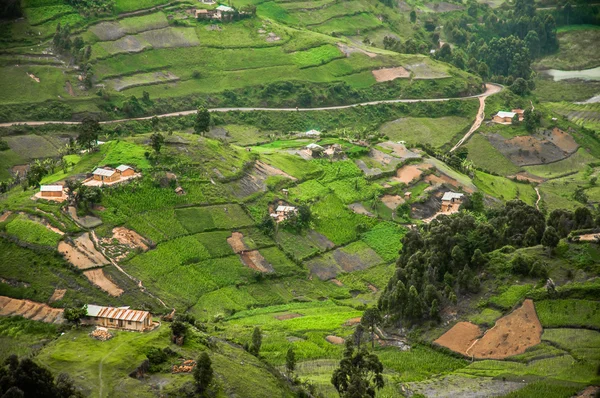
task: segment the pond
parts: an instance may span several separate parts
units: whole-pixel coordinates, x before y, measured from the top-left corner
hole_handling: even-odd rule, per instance
[[[563,80],[572,79],[591,80],[600,81],[600,66],[595,68],[582,70],[566,71],[553,69],[543,70],[539,72],[546,75],[547,75],[552,77],[554,81],[558,81]]]

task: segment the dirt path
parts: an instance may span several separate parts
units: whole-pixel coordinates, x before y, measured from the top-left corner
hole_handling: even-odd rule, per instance
[[[540,194],[539,189],[538,187],[534,187],[534,189],[537,195],[537,199],[535,205],[537,210],[539,210],[539,203],[541,199],[541,195]]]
[[[266,108],[254,107],[212,108],[208,110],[211,112],[227,112],[236,111],[243,112],[264,111],[287,112],[297,111],[302,112],[347,109],[362,106],[370,106],[383,104],[402,103],[435,102],[443,102],[453,100],[466,100],[476,98],[483,98],[498,93],[504,88],[498,85],[487,83],[485,92],[481,94],[471,96],[454,98],[413,99],[401,99],[373,101],[347,105],[311,108]],[[17,122],[0,123],[0,128],[20,125],[39,126],[49,124],[58,124],[73,125],[80,124],[80,122],[66,121],[21,121]],[[198,111],[194,110],[186,110],[188,111],[174,112],[155,116],[160,118],[184,116],[194,114]],[[105,124],[139,120],[151,120],[154,116],[148,116],[146,117],[121,119],[99,122]],[[460,143],[461,145],[464,138]]]
[[[485,115],[484,111],[485,109],[485,101],[486,97],[497,93],[501,91],[503,87],[496,85],[487,83],[486,86],[486,91],[482,94],[478,96],[480,105],[476,118],[473,124],[467,133],[463,137],[449,152],[453,152],[457,149],[468,140],[473,133],[480,127]]]

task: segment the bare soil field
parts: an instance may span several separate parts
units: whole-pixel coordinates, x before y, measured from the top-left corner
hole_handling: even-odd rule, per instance
[[[467,356],[467,352],[482,334],[481,329],[475,324],[468,322],[459,322],[434,342],[451,350]]]
[[[489,142],[505,156],[515,164],[519,166],[524,166],[551,163],[564,159],[577,151],[578,145],[574,140],[571,135],[556,128],[551,131],[547,131],[530,136],[519,136],[507,140],[499,134],[491,134],[487,135]]]
[[[107,278],[102,269],[86,270],[83,273],[92,283],[109,294],[116,297],[121,295],[124,291],[120,288],[113,282]]]
[[[250,173],[245,173],[243,177],[235,182],[229,185],[230,190],[237,198],[244,198],[258,192],[263,192],[267,190],[266,180],[272,176],[278,176],[290,179],[294,182],[296,179],[281,170],[260,161],[256,161],[254,167]]]
[[[346,342],[345,341],[342,337],[332,335],[328,335],[327,337],[326,335],[326,339],[329,343],[337,345],[342,345]]]
[[[392,155],[398,157],[403,160],[414,158],[420,158],[421,156],[416,152],[407,149],[405,145],[400,143],[396,143],[392,141],[385,141],[387,142],[380,143],[379,146],[392,150]]]
[[[3,296],[0,296],[0,315],[5,316],[10,316],[19,315],[25,317],[25,318],[48,323],[63,323],[63,309],[57,308],[53,308],[45,304],[33,302],[34,301],[15,299]]]
[[[91,216],[87,216],[79,217],[77,214],[76,208],[73,206],[68,206],[68,213],[75,222],[80,225],[86,228],[93,228],[102,224],[102,222],[99,218]]]
[[[533,301],[528,298],[520,307],[509,314],[497,320],[495,326],[488,330],[479,338],[481,334],[479,327],[469,322],[460,322],[434,342],[457,352],[478,359],[502,359],[525,352],[527,348],[537,345],[541,342],[542,328],[536,313]]]
[[[386,206],[392,210],[395,210],[399,205],[404,203],[404,199],[398,195],[384,195],[381,199],[382,203]]]
[[[348,208],[354,212],[354,213],[359,214],[365,215],[371,217],[375,216],[374,215],[366,209],[362,203],[353,203],[349,205],[348,204]]]
[[[330,280],[334,278],[339,274],[343,272],[351,272],[368,268],[368,267],[381,264],[383,261],[376,252],[369,248],[362,248],[359,252],[349,253],[342,247],[318,257],[313,258],[306,263],[312,274],[317,276],[322,280]]]
[[[148,241],[136,232],[123,227],[117,227],[112,230],[112,236],[110,237],[101,239],[100,243],[105,249],[109,256],[117,261],[124,259],[131,251],[140,250],[144,252],[148,250],[150,245]]]
[[[403,67],[395,67],[393,68],[385,68],[374,70],[372,70],[372,73],[375,78],[377,82],[391,81],[400,78],[410,78],[410,72]]]
[[[577,236],[578,240],[578,241],[582,241],[593,242],[600,240],[600,233],[596,233],[594,234],[586,234]]]
[[[353,53],[354,53],[358,52],[366,55],[371,58],[373,58],[377,56],[377,54],[367,51],[355,46],[349,46],[349,45],[338,42],[337,45],[340,50],[341,51],[348,57]]]
[[[361,317],[355,317],[357,318],[352,318],[348,320],[344,323],[344,326],[353,326],[360,323],[361,321]]]
[[[12,213],[12,211],[8,211],[4,212],[4,213],[0,215],[0,222],[4,222]]]
[[[249,249],[243,240],[243,234],[239,232],[233,232],[231,237],[227,238],[227,242],[235,253],[240,253],[249,250]]]
[[[49,300],[49,303],[54,303],[52,302],[58,301],[62,299],[66,293],[67,290],[65,289],[55,289],[52,295]]]
[[[274,270],[271,264],[267,262],[265,258],[262,256],[258,250],[249,251],[243,252],[239,254],[242,263],[248,267],[260,272],[265,273],[273,273]]]
[[[396,177],[393,177],[391,180],[403,183],[407,185],[416,180],[419,180],[424,171],[425,165],[421,164],[417,165],[411,165],[407,165],[397,170]]]
[[[441,206],[441,198],[443,194],[447,189],[442,186],[437,186],[439,187],[435,188],[433,193],[429,195],[428,199],[424,202],[416,202],[411,205],[411,217],[419,219],[426,219],[432,217],[440,210]]]
[[[343,287],[344,286],[342,282],[339,280],[335,278],[328,281],[334,284],[339,287]]]
[[[297,318],[303,316],[302,314],[294,313],[289,313],[291,314],[288,314],[278,315],[274,317],[278,320],[285,320]]]
[[[101,266],[109,264],[109,261],[95,247],[90,237],[89,233],[86,232],[71,242],[63,241],[59,242],[58,250],[71,264],[80,269],[87,269]]]
[[[435,70],[431,68],[431,66],[425,63],[418,63],[416,64],[406,65],[406,69],[414,74],[414,79],[437,79],[450,77],[446,72]]]

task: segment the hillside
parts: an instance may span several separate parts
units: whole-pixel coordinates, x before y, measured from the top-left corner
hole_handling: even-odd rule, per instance
[[[159,0],[20,0],[0,10],[0,193],[0,396],[99,397],[344,397],[344,379],[360,390],[358,379],[344,378],[350,354],[363,357],[371,368],[375,397],[591,397],[600,393],[600,152],[597,54],[593,51],[600,7],[581,3],[557,8],[551,3],[489,1],[245,0],[228,4]],[[195,18],[199,15],[221,15],[222,20]]]

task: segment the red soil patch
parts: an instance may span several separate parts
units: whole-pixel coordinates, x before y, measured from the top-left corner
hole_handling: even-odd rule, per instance
[[[243,234],[239,232],[233,232],[231,237],[227,238],[227,241],[235,253],[240,253],[249,249],[243,240]]]
[[[371,284],[367,284],[369,285],[367,286],[373,293],[377,293],[378,292],[378,288]]]
[[[344,323],[344,326],[353,326],[360,323],[361,321],[361,317],[355,317],[357,318],[352,318],[348,320]]]
[[[302,314],[292,313],[291,314],[287,314],[275,316],[276,319],[279,320],[285,320],[297,318],[303,316]]]
[[[384,68],[371,71],[377,82],[381,82],[394,80],[398,78],[410,78],[410,72],[403,67],[396,67],[392,68]]]
[[[481,329],[476,325],[469,322],[459,322],[434,342],[451,350],[467,356],[466,352],[481,335]]]
[[[520,172],[514,175],[506,177],[509,178],[515,178],[520,181],[525,181],[537,183],[541,183],[544,182],[544,179],[526,172]]]
[[[92,270],[84,271],[83,274],[95,285],[109,294],[116,297],[121,295],[124,291],[120,288],[117,285],[107,278],[102,269],[96,269]]]
[[[63,323],[63,309],[59,308],[53,308],[45,304],[33,302],[34,301],[15,299],[3,296],[0,296],[0,315],[5,316],[13,316],[18,315],[30,319],[50,323]]]
[[[600,240],[600,233],[597,233],[593,234],[588,234],[580,235],[576,237],[578,241],[585,241],[594,242],[598,240]]]
[[[12,213],[11,211],[8,211],[0,215],[0,222],[4,222]]]
[[[481,333],[477,326],[468,322],[460,322],[434,342],[459,353],[479,359],[502,359],[525,352],[527,348],[537,345],[541,342],[542,328],[536,313],[533,301],[529,299],[524,301],[523,305],[510,314],[499,319],[493,327],[485,332],[482,338],[477,339]]]
[[[576,142],[571,135],[555,127],[548,135],[544,134],[550,142],[554,144],[562,150],[567,153],[573,153],[580,147]]]
[[[272,265],[267,262],[264,257],[260,254],[258,250],[248,251],[239,253],[240,258],[245,265],[257,271],[265,273],[270,273],[274,272]]]
[[[332,335],[328,335],[327,337],[326,335],[326,339],[329,343],[337,345],[342,345],[346,342],[345,341],[343,338],[336,336]]]
[[[143,251],[147,251],[149,247],[144,238],[136,232],[123,227],[117,227],[112,230],[113,235],[113,239],[117,239],[118,242],[133,249],[141,248]]]
[[[412,181],[417,180],[422,176],[423,170],[417,165],[407,165],[397,170],[396,177],[393,178],[393,180],[407,184],[410,184]]]
[[[342,282],[337,279],[333,278],[335,279],[332,279],[329,281],[336,285],[340,287],[344,286]]]
[[[65,289],[55,289],[52,296],[50,297],[49,302],[50,303],[61,300],[64,296],[67,290]]]
[[[576,395],[575,398],[592,398],[597,397],[597,394],[600,393],[600,386],[590,386]]]
[[[68,261],[76,267],[80,269],[86,269],[100,266],[108,264],[110,262],[95,247],[88,233],[85,233],[75,239],[72,243],[63,241],[59,242],[58,250],[65,258]]]

